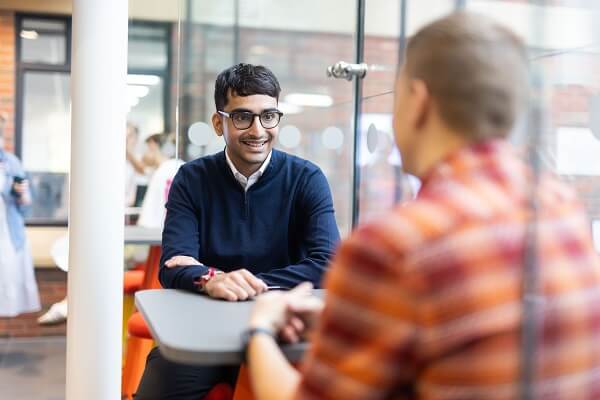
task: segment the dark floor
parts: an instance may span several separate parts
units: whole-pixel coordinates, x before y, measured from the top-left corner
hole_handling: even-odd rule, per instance
[[[62,337],[40,337],[36,338],[16,338],[0,339],[0,386],[2,399],[37,400],[61,400],[65,398],[66,339]]]
[[[36,268],[36,278],[38,285],[42,307],[41,312],[25,314],[12,318],[0,318],[0,399],[39,400],[61,400],[65,399],[66,365],[66,323],[50,326],[39,326],[36,318],[47,311],[51,304],[64,298],[66,294],[66,273],[55,268]]]

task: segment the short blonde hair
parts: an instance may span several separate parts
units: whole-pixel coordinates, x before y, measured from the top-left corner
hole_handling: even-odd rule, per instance
[[[429,24],[420,30],[409,40],[406,56],[406,70],[409,78],[423,80],[437,104],[442,118],[450,127],[472,139],[483,139],[493,137],[506,137],[512,128],[520,110],[525,104],[528,92],[528,66],[526,50],[522,42],[515,34],[486,17],[463,12],[453,14]]]

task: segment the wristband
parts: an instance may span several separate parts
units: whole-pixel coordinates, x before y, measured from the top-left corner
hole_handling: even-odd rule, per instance
[[[209,280],[218,275],[223,273],[223,272],[212,267],[209,267],[207,273],[203,275],[193,283],[198,286],[199,291],[204,291],[204,289]]]
[[[267,335],[276,340],[275,334],[272,330],[265,328],[255,327],[257,328],[251,328],[247,329],[243,332],[241,336],[242,340],[242,359],[243,363],[247,363],[247,353],[249,344],[252,337],[258,334],[262,334]]]

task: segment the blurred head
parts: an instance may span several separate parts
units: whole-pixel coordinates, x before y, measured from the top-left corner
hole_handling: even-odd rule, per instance
[[[165,139],[165,135],[160,133],[148,136],[145,140],[146,146],[146,151],[142,157],[142,161],[148,166],[152,167],[156,167],[162,162],[163,158],[162,152],[162,148]]]
[[[215,99],[216,111],[212,117],[213,126],[218,135],[223,135],[227,148],[227,153],[238,170],[247,176],[259,169],[271,150],[279,130],[278,125],[281,114],[277,108],[279,95],[281,90],[278,80],[268,68],[241,63],[233,66],[222,72],[218,76],[215,83]]]
[[[419,30],[409,41],[406,52],[406,61],[400,70],[396,82],[394,116],[394,126],[396,141],[402,156],[404,167],[408,172],[420,175],[419,160],[434,144],[441,147],[446,143],[469,143],[494,138],[504,138],[508,136],[527,96],[528,74],[526,51],[522,43],[516,35],[487,17],[465,13],[457,13],[436,21]]]
[[[165,135],[160,133],[156,133],[158,134],[153,134],[149,136],[145,139],[145,143],[147,144],[148,148],[158,152],[161,148],[165,140]]]

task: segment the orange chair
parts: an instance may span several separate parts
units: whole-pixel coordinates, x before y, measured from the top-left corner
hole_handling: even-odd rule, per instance
[[[154,344],[151,336],[144,321],[139,313],[134,312],[127,322],[128,333],[124,364],[122,372],[122,386],[121,390],[122,396],[128,399],[132,399],[141,379],[144,369],[147,356]],[[158,277],[161,249],[157,244],[150,247],[145,270],[146,271],[142,271],[143,277],[142,282],[138,289],[151,289],[160,288]],[[135,278],[131,278],[131,289],[135,289],[134,280]],[[136,271],[127,271],[129,275],[136,276]]]
[[[143,374],[147,357],[154,345],[153,339],[146,323],[140,313],[135,311],[127,321],[127,330],[128,334],[125,359],[122,374],[122,397],[132,400]],[[138,290],[161,288],[158,278],[158,274],[160,259],[160,246],[151,246],[146,265],[146,271],[127,271],[124,289],[125,293],[132,293]],[[205,400],[254,400],[249,378],[247,367],[242,364],[234,392],[228,384],[221,383],[212,388],[210,392],[205,396]],[[142,277],[141,285],[138,283]]]
[[[149,352],[153,343],[151,334],[142,316],[139,312],[135,312],[128,321],[127,328],[130,335],[129,340],[137,341],[140,340],[145,340],[151,344]],[[204,400],[233,400],[233,390],[227,383],[220,383],[211,389],[208,394],[204,398]],[[141,360],[145,365],[145,358]],[[141,345],[136,344],[136,346],[143,346],[143,341]],[[129,400],[132,397],[128,396]],[[128,352],[129,350],[129,344],[128,346]]]
[[[241,364],[233,396],[233,400],[254,400],[254,396],[253,394],[250,380],[247,366],[245,364]]]

